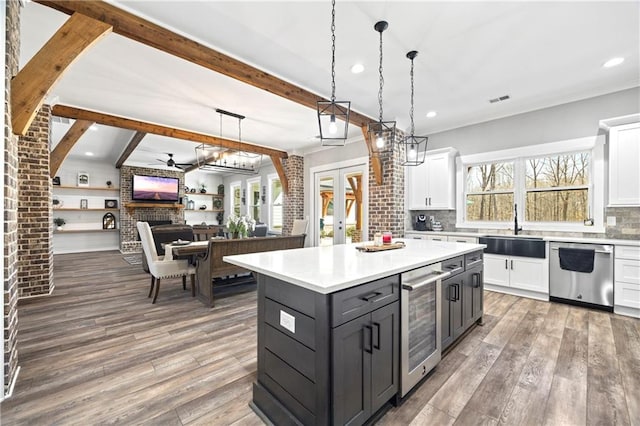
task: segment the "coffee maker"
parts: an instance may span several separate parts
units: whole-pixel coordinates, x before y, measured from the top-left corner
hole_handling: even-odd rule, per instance
[[[422,214],[419,214],[414,217],[414,230],[419,231],[427,231],[431,230],[431,224],[429,220],[426,215]]]

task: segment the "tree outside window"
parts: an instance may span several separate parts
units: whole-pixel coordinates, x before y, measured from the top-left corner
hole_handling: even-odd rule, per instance
[[[466,217],[468,221],[508,221],[512,219],[514,200],[514,162],[504,162],[502,163],[491,163],[467,166],[466,197]]]
[[[241,208],[241,191],[240,184],[238,183],[236,184],[231,184],[230,186],[232,197],[232,210],[234,215],[236,216],[240,216]]]
[[[260,222],[260,210],[261,206],[260,193],[260,178],[256,179],[247,182],[248,190],[247,198],[247,202],[249,209],[249,216],[257,222]]]

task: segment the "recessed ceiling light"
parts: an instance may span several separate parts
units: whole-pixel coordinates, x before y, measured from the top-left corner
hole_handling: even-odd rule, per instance
[[[92,124],[89,129],[93,131],[97,131],[98,130],[98,126],[96,124]]]
[[[613,58],[604,63],[603,67],[608,68],[613,67],[619,65],[624,62],[624,58],[622,57],[615,57],[617,58]]]
[[[94,153],[92,152],[85,152],[85,155],[88,156],[94,156]]]
[[[351,72],[355,74],[358,74],[363,72],[364,70],[364,65],[360,63],[355,63],[351,68]]]
[[[431,111],[426,114],[427,119],[428,118],[432,118],[436,116],[437,114],[437,112],[435,111]]]

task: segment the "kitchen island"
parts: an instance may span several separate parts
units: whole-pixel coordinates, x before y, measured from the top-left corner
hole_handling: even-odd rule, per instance
[[[401,249],[369,253],[356,250],[357,244],[317,247],[223,257],[225,261],[258,273],[258,381],[254,383],[252,407],[263,417],[278,425],[289,424],[321,425],[336,424],[363,424],[400,391],[400,340],[401,274],[429,265],[436,269],[463,270],[467,255],[481,266],[483,245],[415,240],[402,240],[407,246]],[[469,279],[481,290],[481,279]],[[436,325],[433,312],[433,324],[440,338],[440,325]],[[463,292],[446,292],[458,296]],[[432,341],[436,342],[434,329]]]

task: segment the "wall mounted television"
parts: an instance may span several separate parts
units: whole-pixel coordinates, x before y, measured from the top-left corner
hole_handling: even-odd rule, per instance
[[[179,201],[179,178],[155,176],[133,175],[132,180],[132,200],[137,201],[175,202]]]

